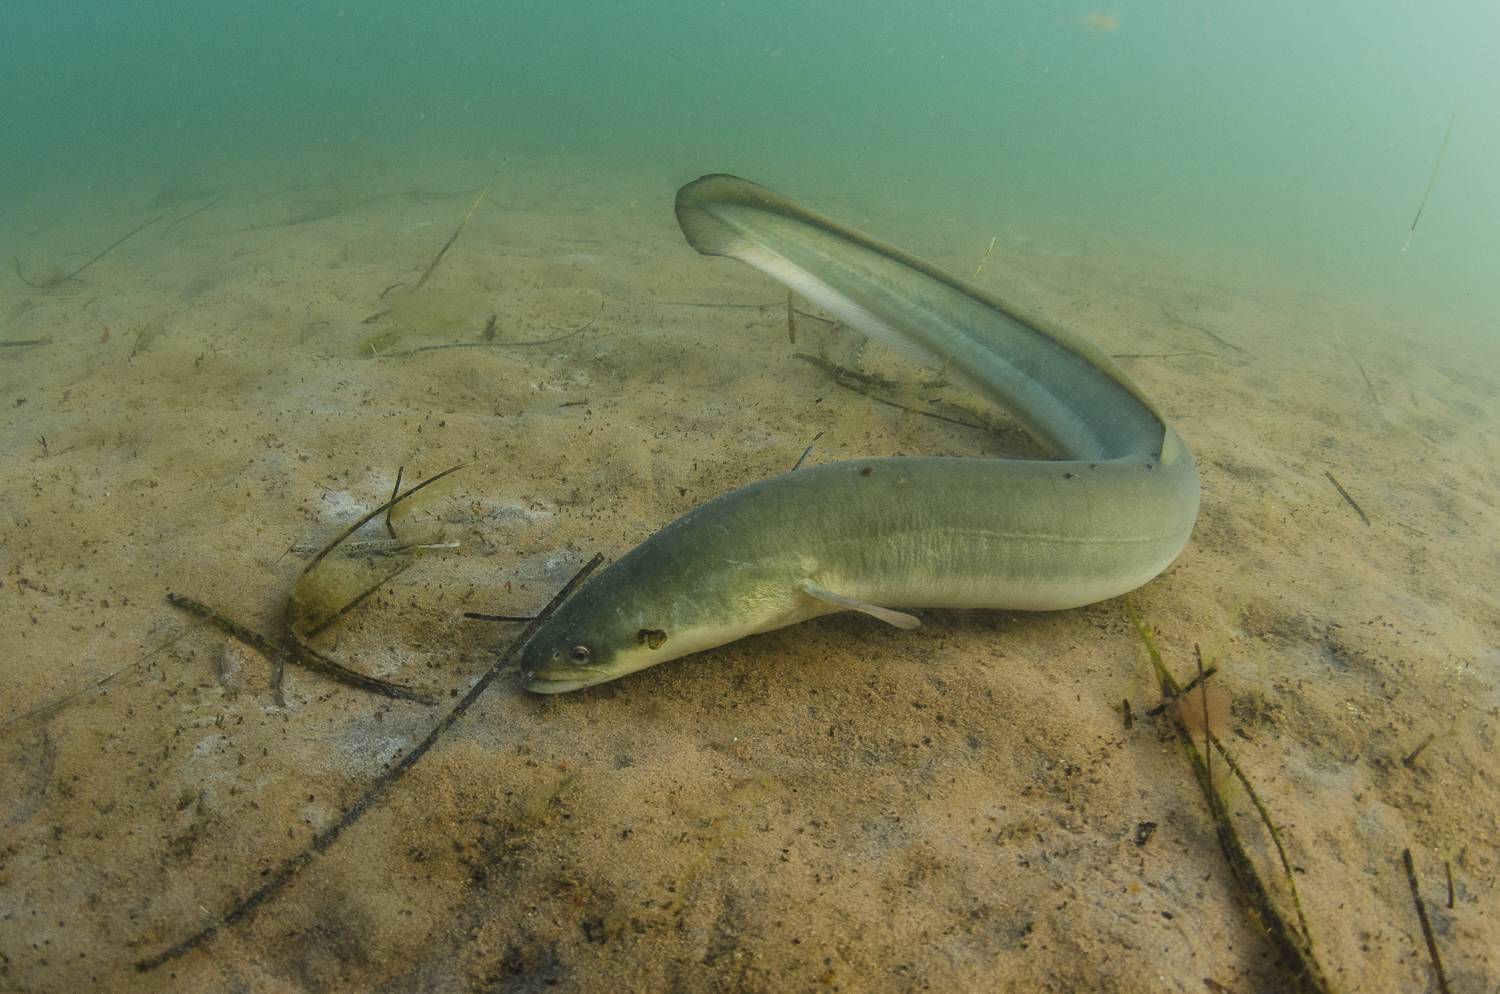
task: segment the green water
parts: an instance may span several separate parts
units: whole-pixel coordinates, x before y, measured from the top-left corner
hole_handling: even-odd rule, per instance
[[[807,199],[838,192],[972,215],[981,228],[1000,230],[1022,218],[1190,254],[1207,250],[1290,274],[1309,285],[1348,288],[1441,325],[1489,328],[1500,309],[1500,197],[1492,166],[1500,157],[1500,8],[1484,3],[1327,2],[1062,4],[835,2],[541,2],[188,4],[132,0],[56,5],[26,0],[8,10],[0,48],[4,152],[0,159],[0,225],[14,227],[88,208],[73,192],[152,184],[316,163],[421,154],[479,182],[516,152],[587,156],[594,168],[649,168],[673,183],[710,170],[734,171]],[[1451,116],[1458,118],[1446,159],[1410,251],[1400,251]]]

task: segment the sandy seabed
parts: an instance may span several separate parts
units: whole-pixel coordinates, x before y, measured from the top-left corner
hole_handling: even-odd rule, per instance
[[[912,633],[844,615],[761,636],[570,696],[534,698],[506,673],[437,746],[283,889],[197,949],[143,974],[134,965],[211,923],[337,819],[485,671],[516,626],[467,621],[462,612],[534,612],[595,551],[614,557],[709,496],[789,467],[816,437],[810,461],[897,454],[1014,455],[1035,452],[1014,426],[988,432],[873,402],[799,354],[890,378],[883,399],[972,421],[976,403],[830,323],[802,316],[789,343],[783,291],[744,266],[694,255],[675,228],[671,183],[571,162],[503,175],[425,287],[412,285],[472,203],[478,186],[378,172],[174,187],[66,223],[18,225],[3,246],[33,283],[64,273],[151,215],[163,217],[73,279],[42,290],[11,279],[0,297],[0,342],[0,369],[0,687],[0,988],[20,990],[1263,991],[1286,987],[1270,945],[1248,918],[1191,773],[1121,600],[1056,614],[928,611]],[[1075,329],[1120,358],[1197,454],[1204,503],[1194,540],[1173,568],[1132,597],[1181,678],[1200,645],[1226,708],[1220,732],[1281,829],[1319,958],[1335,991],[1436,989],[1400,854],[1409,847],[1453,990],[1492,992],[1500,982],[1500,789],[1495,758],[1500,694],[1500,417],[1494,346],[1332,293],[1184,269],[1142,256],[1052,243],[1006,227],[977,281]],[[389,495],[398,467],[411,481],[468,461],[410,525],[458,547],[429,551],[317,641],[351,668],[434,692],[438,705],[387,700],[289,666],[278,684],[261,654],[166,605],[169,590],[200,599],[267,637],[279,635],[287,593],[313,549]],[[968,275],[994,231],[973,220],[793,189],[785,192]],[[1279,901],[1275,855],[1234,787],[1227,797]]]

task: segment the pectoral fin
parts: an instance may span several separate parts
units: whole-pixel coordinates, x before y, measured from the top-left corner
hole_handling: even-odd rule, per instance
[[[920,620],[913,615],[860,601],[828,590],[808,580],[804,580],[800,585],[803,591],[814,598],[839,607],[864,613],[901,629],[911,629],[920,626]]]

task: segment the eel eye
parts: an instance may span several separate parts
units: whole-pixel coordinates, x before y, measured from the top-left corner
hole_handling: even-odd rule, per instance
[[[591,658],[591,650],[587,645],[581,644],[573,646],[569,651],[569,655],[572,660],[577,663],[587,663]]]

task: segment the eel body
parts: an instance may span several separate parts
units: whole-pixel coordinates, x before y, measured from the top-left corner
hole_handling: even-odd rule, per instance
[[[676,201],[677,218],[690,245],[702,254],[734,257],[767,273],[871,337],[945,370],[1016,416],[1058,459],[888,458],[829,463],[758,481],[714,499],[669,524],[593,578],[536,633],[522,652],[521,666],[528,690],[554,694],[604,682],[655,664],[829,613],[855,609],[905,628],[918,621],[898,608],[1066,609],[1121,595],[1152,579],[1173,561],[1188,541],[1198,511],[1199,483],[1191,453],[1155,407],[1110,359],[1088,343],[924,262],[738,177],[711,174],[682,187]]]

